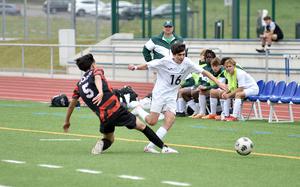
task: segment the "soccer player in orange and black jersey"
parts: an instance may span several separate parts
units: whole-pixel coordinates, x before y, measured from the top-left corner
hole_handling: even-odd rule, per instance
[[[84,71],[85,73],[79,82],[78,82],[73,94],[72,100],[70,104],[66,115],[65,122],[63,127],[65,132],[68,132],[70,125],[70,119],[77,102],[80,97],[95,114],[99,117],[100,121],[100,131],[103,135],[103,138],[98,140],[96,144],[92,150],[92,154],[100,154],[105,150],[110,147],[114,140],[114,134],[115,126],[125,126],[129,129],[135,129],[143,132],[146,137],[157,146],[162,149],[162,153],[171,153],[172,149],[166,146],[158,136],[153,132],[151,128],[142,123],[136,116],[132,114],[123,107],[120,103],[117,98],[113,93],[112,90],[104,76],[104,70],[96,67],[95,61],[91,53],[76,59],[76,63],[80,70]]]
[[[116,117],[116,115],[112,116],[113,113],[120,109],[120,104],[117,97],[113,94],[112,90],[105,78],[103,70],[101,69],[95,68],[97,69],[91,69],[86,72],[83,76],[81,80],[78,82],[73,94],[73,98],[77,98],[81,97],[83,101],[87,104],[88,107],[96,113],[96,115],[100,117],[101,123],[106,123],[108,118],[112,117]],[[102,83],[102,88],[103,96],[101,101],[99,105],[93,103],[92,99],[99,94],[98,90],[95,83],[95,76],[98,76],[96,75],[100,76]]]

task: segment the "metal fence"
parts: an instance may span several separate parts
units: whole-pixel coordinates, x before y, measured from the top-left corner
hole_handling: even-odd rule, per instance
[[[110,13],[107,18],[95,16],[101,12],[96,13],[96,15],[88,14],[81,16],[76,11],[74,0],[70,0],[72,6],[69,11],[51,11],[49,6],[43,8],[44,0],[37,0],[33,1],[23,0],[2,0],[0,4],[15,4],[16,8],[20,10],[21,14],[11,15],[2,10],[1,15],[1,37],[7,40],[11,38],[30,40],[57,40],[58,29],[76,29],[77,40],[99,40],[112,34],[112,23]],[[260,14],[262,10],[266,10],[269,15],[276,17],[276,21],[282,28],[286,38],[291,39],[295,39],[295,24],[299,22],[297,5],[298,1],[292,0],[279,1],[271,0],[253,0],[241,1],[240,0],[239,11],[239,38],[257,38],[257,32],[259,21],[261,21]],[[223,0],[189,0],[187,6],[189,11],[188,20],[184,25],[187,29],[186,38],[215,38],[215,23],[219,20],[223,20],[224,31],[224,38],[232,38],[232,6]],[[154,8],[175,2],[179,5],[179,0],[161,0],[151,2],[151,8],[152,16],[147,18],[147,8],[145,11],[146,20],[141,19],[141,11],[132,17],[123,17],[119,15],[120,20],[118,23],[118,32],[125,32],[134,33],[135,37],[139,37],[156,35],[161,31],[162,23],[168,19],[172,19],[172,16],[168,14],[154,14]],[[174,18],[175,30],[177,34],[182,35],[181,30],[182,24],[180,18],[180,13],[175,11]],[[139,6],[146,0],[127,0],[135,5]],[[105,0],[106,4],[112,1]],[[49,2],[58,0],[48,0]],[[145,35],[145,31],[149,32]],[[60,0],[61,2],[66,0]]]
[[[133,77],[131,72],[127,71],[128,64],[135,63],[133,64],[145,63],[140,51],[141,46],[111,45],[92,46],[90,45],[69,45],[47,44],[6,44],[0,43],[0,47],[12,47],[18,49],[15,53],[15,56],[20,56],[19,60],[15,62],[15,66],[8,68],[2,63],[0,70],[3,72],[19,72],[23,76],[34,72],[37,73],[43,73],[52,78],[56,75],[73,75],[77,73],[78,77],[82,74],[79,71],[75,72],[68,72],[68,68],[75,67],[74,58],[75,58],[87,53],[92,53],[95,57],[97,64],[104,67],[109,73],[106,75],[112,80],[122,80],[141,81],[150,82],[149,72],[145,73],[145,72]],[[212,48],[220,58],[227,56],[230,56],[236,59],[246,70],[253,73],[261,73],[260,77],[264,76],[265,81],[269,80],[270,73],[277,75],[281,74],[285,76],[286,81],[289,82],[291,74],[300,75],[300,57],[300,53],[296,52],[286,53],[267,53],[259,55],[256,53],[225,53],[218,48]],[[76,48],[78,56],[74,57],[70,57],[67,61],[66,67],[59,65],[58,50],[60,48],[69,48],[67,47]],[[40,64],[41,68],[35,70],[35,60],[27,60],[32,56],[32,52],[25,53],[27,48],[44,48],[45,50],[45,58]],[[194,46],[189,48],[188,56],[194,61],[197,62],[199,57],[199,51],[204,48],[198,46]],[[247,64],[240,63],[246,60],[240,60],[248,58],[253,61],[253,59],[260,59],[265,63],[259,65],[255,64],[251,66]],[[295,50],[299,51],[300,49],[287,49],[291,51]],[[271,61],[276,56],[276,62]],[[271,49],[275,51],[277,49]],[[294,65],[298,63],[299,65]]]

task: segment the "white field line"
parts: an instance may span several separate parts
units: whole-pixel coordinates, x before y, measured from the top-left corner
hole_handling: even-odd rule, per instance
[[[12,187],[10,186],[0,185],[0,187]]]
[[[187,183],[178,182],[174,181],[163,181],[160,183],[167,184],[177,186],[191,186],[191,184]]]
[[[21,132],[37,133],[44,134],[60,135],[69,136],[79,137],[92,138],[99,138],[99,136],[97,135],[79,134],[67,133],[59,132],[45,131],[30,129],[23,129],[15,128],[1,127],[0,125],[0,130],[14,131]],[[211,147],[199,146],[195,145],[181,144],[176,144],[168,143],[169,146],[180,147],[193,149],[204,150],[214,151],[230,153],[235,153],[235,151],[231,149],[227,149]],[[277,154],[259,153],[254,152],[252,155],[259,156],[281,158],[289,159],[300,160],[300,156],[281,155]],[[116,140],[130,142],[149,143],[148,141],[144,140],[131,139],[123,138],[116,138]]]
[[[134,176],[124,175],[120,175],[117,177],[125,179],[138,180],[144,180],[144,178],[142,177]]]
[[[62,166],[55,165],[43,164],[38,164],[38,166],[47,168],[56,169],[62,168]]]
[[[101,174],[102,172],[103,171],[98,171],[86,169],[76,169],[76,171],[84,173],[95,174]]]
[[[81,139],[40,139],[40,141],[81,141]]]
[[[27,162],[23,161],[11,160],[1,160],[4,162],[18,164],[24,164]]]

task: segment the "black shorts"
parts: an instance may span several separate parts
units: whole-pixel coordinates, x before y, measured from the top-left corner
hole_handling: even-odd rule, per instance
[[[110,133],[114,132],[115,128],[115,126],[125,126],[129,129],[132,129],[136,127],[136,116],[131,113],[122,106],[121,106],[107,121],[100,124],[100,132],[103,133]]]

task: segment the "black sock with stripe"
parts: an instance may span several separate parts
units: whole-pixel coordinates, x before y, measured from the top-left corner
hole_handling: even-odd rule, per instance
[[[146,127],[143,131],[142,131],[147,138],[153,143],[157,146],[162,149],[164,145],[163,141],[159,138],[153,130],[147,126]]]

